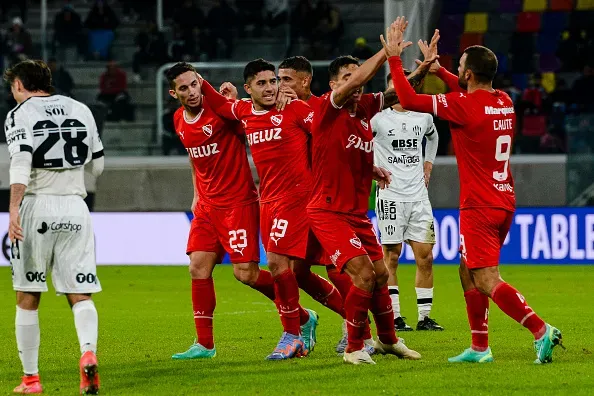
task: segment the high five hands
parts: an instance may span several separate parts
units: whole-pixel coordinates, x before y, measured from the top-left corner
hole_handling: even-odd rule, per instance
[[[396,56],[400,56],[404,49],[413,44],[409,41],[404,41],[404,33],[408,25],[408,22],[404,16],[397,18],[386,30],[386,36],[380,34],[380,39],[387,57]],[[431,65],[430,72],[436,72],[440,66],[437,60],[439,56],[437,53],[437,44],[440,38],[439,31],[436,29],[429,45],[426,41],[420,40],[418,41],[418,45],[424,56],[424,62],[416,61],[420,66],[423,62],[427,65]]]

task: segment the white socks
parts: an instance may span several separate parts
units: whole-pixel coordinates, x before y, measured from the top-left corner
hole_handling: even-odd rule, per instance
[[[399,286],[388,286],[389,293],[392,304],[392,308],[394,313],[394,317],[395,319],[401,316],[400,312],[399,291]]]
[[[418,321],[424,320],[424,318],[429,316],[432,307],[433,295],[433,288],[420,288],[416,287],[417,300],[418,312]]]
[[[24,310],[17,306],[16,311],[15,325],[17,345],[25,376],[38,374],[38,360],[40,341],[40,330],[37,310]]]
[[[88,351],[96,352],[97,348],[98,330],[98,314],[93,301],[91,300],[84,300],[75,304],[72,308],[77,333],[80,345],[81,355]]]

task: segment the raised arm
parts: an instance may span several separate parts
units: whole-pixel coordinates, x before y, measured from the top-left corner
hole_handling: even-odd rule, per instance
[[[436,29],[430,43],[428,45],[427,41],[419,40],[418,45],[424,56],[425,62],[417,60],[416,61],[421,67],[429,59],[434,59],[428,70],[429,72],[433,73],[444,82],[451,92],[465,92],[458,84],[458,77],[440,65],[438,59],[438,52],[437,47],[440,37],[440,33],[438,29]]]
[[[446,85],[451,92],[466,92],[459,85],[458,81],[458,77],[443,67],[440,67],[438,71],[436,72],[436,76],[440,78]]]
[[[234,106],[235,102],[228,99],[217,91],[207,80],[201,79],[202,81],[201,87],[203,95],[208,99],[208,103],[213,110],[221,117],[232,120],[238,120],[238,119],[234,111]]]

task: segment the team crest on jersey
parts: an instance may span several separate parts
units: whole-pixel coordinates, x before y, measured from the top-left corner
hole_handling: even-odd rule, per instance
[[[206,136],[210,137],[211,135],[212,137],[212,126],[211,124],[207,124],[202,127],[202,129]]]
[[[361,123],[365,130],[368,130],[369,128],[368,122],[364,119],[361,119]]]
[[[279,126],[282,122],[283,116],[281,115],[272,115],[271,117],[271,121],[275,126]]]
[[[415,136],[417,136],[417,137],[421,135],[421,127],[417,125],[416,124],[413,128],[413,133],[414,131]]]
[[[351,238],[350,241],[351,245],[356,248],[361,250],[362,244],[359,238],[355,236],[356,237]]]

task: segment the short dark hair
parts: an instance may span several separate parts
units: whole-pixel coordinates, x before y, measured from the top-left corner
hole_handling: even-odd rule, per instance
[[[53,93],[52,80],[51,71],[45,62],[41,60],[26,60],[18,63],[4,72],[4,80],[11,86],[17,77],[22,83],[24,88],[25,89],[30,92],[35,92],[42,91],[48,93]]]
[[[196,69],[190,63],[186,62],[178,62],[166,71],[166,77],[169,83],[171,89],[175,90],[176,85],[175,80],[178,76],[186,72],[191,71],[197,73]]]
[[[386,84],[388,85],[391,80],[392,80],[392,76],[389,72],[386,78]],[[404,73],[404,74],[407,78],[412,72],[408,69],[403,69]]]
[[[313,69],[311,64],[308,59],[302,56],[294,56],[284,59],[279,66],[279,69],[292,69],[298,72],[305,72],[313,76]]]
[[[259,73],[263,71],[271,71],[276,73],[276,69],[273,64],[261,58],[250,61],[246,65],[243,72],[244,82],[246,83],[254,77]]]
[[[496,55],[489,49],[483,46],[475,45],[467,48],[463,51],[467,56],[465,66],[465,70],[471,70],[475,76],[478,83],[491,83],[494,79],[497,72],[498,64]]]
[[[359,59],[350,55],[340,56],[333,60],[329,66],[329,76],[331,80],[335,80],[339,73],[341,68],[349,65],[354,64],[359,65]]]

